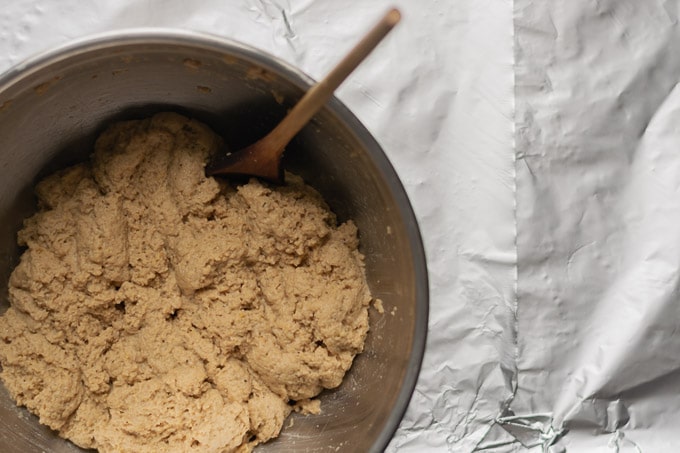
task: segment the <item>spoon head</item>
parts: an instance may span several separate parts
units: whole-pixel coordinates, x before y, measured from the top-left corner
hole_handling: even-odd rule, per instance
[[[284,174],[281,159],[282,152],[277,153],[273,153],[259,142],[235,152],[218,153],[205,168],[205,172],[207,176],[253,176],[278,184],[284,184]]]

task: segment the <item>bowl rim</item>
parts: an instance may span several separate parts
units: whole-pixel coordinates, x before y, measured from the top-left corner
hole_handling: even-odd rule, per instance
[[[429,312],[429,284],[426,257],[422,237],[415,214],[404,187],[395,170],[381,146],[359,119],[334,95],[325,106],[343,122],[362,144],[381,174],[395,199],[401,217],[404,221],[413,260],[416,287],[414,295],[416,299],[413,342],[403,381],[393,409],[371,447],[370,452],[383,452],[389,444],[403,419],[416,387],[426,348]],[[213,51],[228,51],[243,59],[274,70],[305,92],[316,80],[294,65],[257,47],[215,34],[172,28],[145,27],[141,28],[128,28],[87,35],[61,44],[36,54],[15,64],[0,74],[0,93],[21,80],[48,66],[82,53],[114,46],[140,44],[160,45],[175,44],[194,46]]]

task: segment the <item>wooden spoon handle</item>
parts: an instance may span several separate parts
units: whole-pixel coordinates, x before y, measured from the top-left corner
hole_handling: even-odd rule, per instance
[[[319,111],[330,98],[336,89],[357,66],[362,62],[400,20],[401,14],[397,9],[393,8],[386,13],[382,18],[327,76],[310,89],[279,124],[262,140],[270,150],[282,150],[299,131],[305,126],[315,113]]]

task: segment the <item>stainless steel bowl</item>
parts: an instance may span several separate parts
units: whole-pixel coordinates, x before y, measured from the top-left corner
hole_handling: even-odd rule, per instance
[[[175,110],[207,122],[235,150],[267,132],[312,83],[310,78],[284,62],[238,43],[211,36],[165,30],[144,30],[98,36],[63,47],[13,68],[0,78],[0,300],[3,312],[7,306],[7,279],[20,254],[14,241],[22,220],[36,209],[31,189],[38,178],[57,168],[86,158],[98,133],[110,121],[141,117],[163,110]],[[286,167],[298,173],[321,192],[340,219],[353,218],[359,227],[369,283],[374,295],[384,301],[387,313],[380,315],[371,309],[371,329],[364,353],[359,356],[340,387],[322,394],[322,414],[313,416],[295,415],[293,427],[285,428],[278,439],[260,447],[261,451],[344,452],[383,451],[398,426],[413,392],[424,351],[428,310],[428,283],[423,249],[416,220],[400,181],[377,142],[344,105],[334,98],[286,149]],[[81,450],[39,424],[36,418],[13,404],[4,388],[0,387],[0,452],[73,452]]]

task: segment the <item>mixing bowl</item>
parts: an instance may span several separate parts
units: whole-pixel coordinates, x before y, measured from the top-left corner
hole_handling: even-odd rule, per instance
[[[139,30],[130,32],[103,35],[77,42],[16,66],[0,78],[0,287],[2,311],[7,308],[7,279],[21,252],[14,242],[23,219],[36,210],[32,189],[37,179],[54,170],[86,159],[98,134],[111,121],[144,117],[159,111],[172,110],[204,121],[223,137],[231,149],[238,149],[267,133],[312,83],[312,79],[282,61],[239,43],[205,35],[167,30]],[[413,392],[424,350],[428,312],[427,271],[418,226],[403,187],[378,143],[344,105],[333,98],[286,149],[285,168],[299,174],[320,192],[341,220],[352,218],[359,228],[369,284],[375,297],[384,301],[384,315],[371,308],[371,329],[365,347],[339,388],[322,393],[322,414],[309,416],[294,414],[294,424],[285,428],[279,438],[260,447],[258,451],[340,452],[382,451],[395,432]],[[22,408],[15,407],[3,386],[0,390],[0,452],[75,452],[81,449],[55,435]]]

